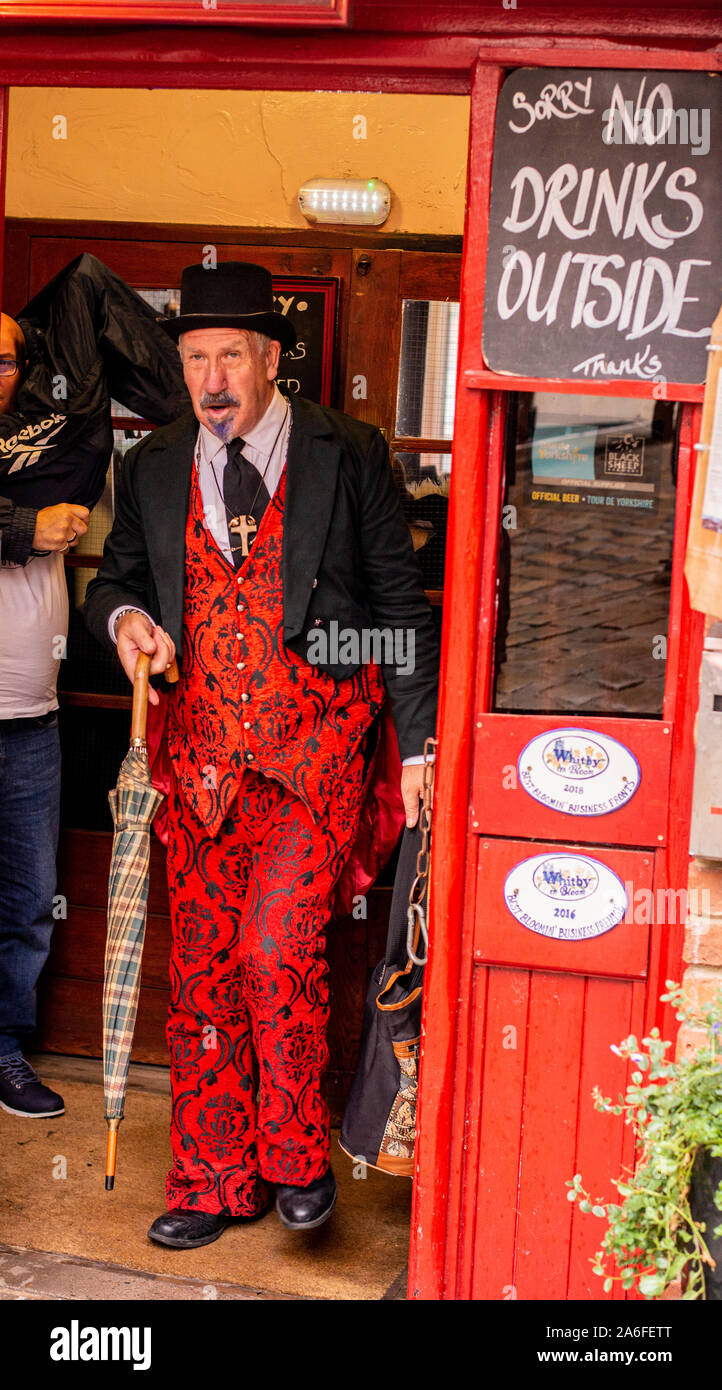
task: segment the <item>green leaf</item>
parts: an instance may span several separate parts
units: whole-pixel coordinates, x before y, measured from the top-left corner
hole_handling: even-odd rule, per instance
[[[663,1276],[659,1275],[643,1275],[639,1281],[639,1290],[642,1295],[649,1298],[657,1298],[663,1291],[665,1282]]]
[[[597,1217],[602,1218],[606,1216],[606,1210],[604,1206],[597,1204],[592,1207],[592,1214]]]

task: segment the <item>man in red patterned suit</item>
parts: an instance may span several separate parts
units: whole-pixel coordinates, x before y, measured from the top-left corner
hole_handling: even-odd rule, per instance
[[[288,402],[275,385],[280,353],[297,342],[289,319],[274,312],[271,275],[258,265],[229,261],[211,270],[196,265],[183,271],[180,316],[165,325],[177,338],[193,413],[147,437],[128,454],[114,522],[97,577],[88,588],[86,618],[97,638],[116,647],[130,680],[140,650],[150,654],[158,678],[177,654],[181,680],[167,697],[167,737],[172,769],[169,799],[168,876],[172,927],[171,1000],[167,1033],[171,1057],[173,1164],[166,1183],[169,1210],[154,1222],[148,1234],[161,1244],[184,1248],[209,1243],[234,1219],[251,1218],[268,1210],[273,1189],[279,1218],[289,1229],[312,1229],[328,1219],[337,1196],[329,1158],[329,1115],[319,1085],[327,1059],[328,984],[324,934],[336,885],[356,839],[369,759],[388,695],[402,761],[401,790],[408,825],[416,824],[422,785],[422,750],[436,720],[437,646],[431,614],[382,434],[371,426],[298,397]]]

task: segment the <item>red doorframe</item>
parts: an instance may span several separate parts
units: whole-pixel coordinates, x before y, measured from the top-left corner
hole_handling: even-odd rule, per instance
[[[505,68],[520,65],[722,69],[719,12],[713,0],[684,17],[684,25],[662,2],[630,14],[614,7],[595,8],[592,17],[574,3],[567,18],[560,2],[528,18],[514,15],[515,37],[509,38],[509,15],[496,6],[457,4],[431,14],[404,0],[392,12],[378,0],[361,0],[356,6],[354,30],[345,34],[301,35],[198,30],[114,27],[77,33],[36,23],[32,28],[0,20],[0,214],[4,208],[7,88],[14,85],[275,89],[282,71],[284,89],[473,94],[472,112],[493,99]],[[440,925],[444,951],[432,951],[425,995],[423,1034],[426,1043],[419,1111],[420,1126],[412,1224],[409,1298],[453,1298],[461,1207],[461,1168],[449,1142],[464,1108],[464,1086],[454,1095],[454,1077],[463,1077],[467,1047],[459,1048],[462,1018],[458,1011],[462,961],[470,946],[457,926],[472,923],[471,862],[464,866],[471,767],[471,740],[458,740],[459,728],[471,728],[476,698],[474,684],[481,585],[493,582],[476,520],[485,510],[485,461],[501,435],[502,399],[487,379],[480,359],[475,382],[458,382],[456,445],[447,544],[448,617],[442,637],[438,764],[430,918]],[[489,199],[493,122],[472,126],[466,224],[484,225]],[[460,346],[481,341],[484,251],[483,232],[473,249],[465,238]],[[683,623],[675,668],[686,673],[685,724],[693,717],[702,621]],[[489,527],[501,500],[499,487],[489,502]],[[680,953],[670,940],[666,970]],[[438,1196],[454,1193],[447,1209]],[[657,48],[639,41],[645,32]],[[684,806],[684,786],[676,789]]]
[[[3,282],[4,247],[5,241],[5,199],[8,131],[8,89],[0,86],[0,287]]]
[[[408,1298],[440,1298],[445,1285],[444,1256],[454,1237],[448,1223],[454,1207],[438,1200],[438,1194],[457,1188],[461,1177],[458,1160],[451,1171],[451,1139],[460,1102],[454,1088],[462,959],[468,947],[460,926],[473,922],[474,871],[470,860],[465,862],[472,747],[471,738],[459,738],[458,730],[470,730],[473,724],[475,659],[479,612],[490,611],[481,602],[483,543],[479,519],[484,514],[487,435],[497,431],[501,411],[491,392],[457,390],[454,437],[474,442],[470,447],[452,452],[454,479],[450,497],[444,587],[453,621],[443,623],[438,727],[439,744],[435,794],[430,907],[430,921],[434,935],[427,972],[422,1026],[423,1076],[418,1105],[417,1145]],[[467,238],[470,226],[480,227],[480,243],[473,263],[484,265],[494,122],[471,130],[460,315],[459,360],[463,361],[474,343],[481,343],[483,281],[472,277]],[[502,68],[477,65],[472,86],[472,110],[493,109],[502,79]],[[426,1056],[426,1039],[433,1038],[433,1056]],[[444,930],[443,951],[438,949],[440,930]]]
[[[476,60],[503,66],[594,66],[719,69],[722,64],[718,0],[698,0],[694,11],[681,12],[676,0],[661,0],[629,10],[629,5],[604,3],[594,7],[569,0],[509,12],[496,0],[455,0],[444,6],[418,4],[417,0],[355,0],[352,26],[343,32],[256,29],[210,24],[159,26],[133,24],[130,6],[125,24],[123,0],[112,3],[116,24],[23,24],[5,17],[0,0],[0,86],[160,87],[214,89],[278,89],[282,73],[284,90],[314,90],[468,94]]]

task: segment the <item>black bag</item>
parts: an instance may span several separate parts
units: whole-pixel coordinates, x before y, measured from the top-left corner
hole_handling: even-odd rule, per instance
[[[339,1145],[351,1158],[393,1175],[411,1177],[413,1172],[416,1119],[417,1078],[420,1040],[423,968],[408,956],[407,943],[409,892],[416,875],[417,856],[422,844],[420,820],[414,828],[404,828],[393,891],[385,956],[373,973],[367,996],[359,1057],[340,1132]],[[423,957],[417,921],[414,934],[414,954]]]
[[[61,503],[76,503],[92,509],[102,494],[113,445],[111,398],[155,425],[169,424],[190,408],[176,345],[161,326],[154,311],[128,285],[94,256],[84,253],[67,265],[16,317],[26,339],[28,361],[13,412],[0,416],[0,494],[22,507],[44,508]]]

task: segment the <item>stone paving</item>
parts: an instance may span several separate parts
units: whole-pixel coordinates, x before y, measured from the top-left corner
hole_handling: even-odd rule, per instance
[[[285,1231],[273,1210],[253,1223],[232,1223],[216,1243],[193,1250],[169,1250],[148,1240],[147,1229],[165,1207],[164,1177],[169,1161],[169,1078],[167,1068],[131,1064],[125,1119],[119,1135],[117,1183],[111,1195],[104,1190],[105,1124],[103,1117],[102,1065],[99,1060],[45,1054],[30,1057],[43,1079],[64,1095],[65,1115],[35,1121],[0,1111],[0,1149],[4,1179],[0,1191],[0,1301],[108,1300],[368,1301],[406,1300],[411,1183],[368,1169],[365,1178],[338,1147],[336,1131],[332,1135],[332,1160],[339,1187],[339,1204],[327,1224],[306,1234]]]

